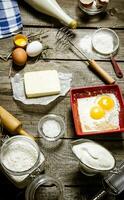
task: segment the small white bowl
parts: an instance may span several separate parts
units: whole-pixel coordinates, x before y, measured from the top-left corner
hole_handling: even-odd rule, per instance
[[[99,28],[99,29],[95,31],[92,37],[92,44],[93,48],[100,54],[105,55],[115,54],[113,53],[116,52],[118,50],[119,46],[119,38],[117,34],[113,30],[106,28]],[[109,43],[110,41],[110,45]],[[107,47],[108,45],[108,49]],[[105,37],[102,37],[103,36]]]
[[[45,140],[50,141],[56,141],[63,137],[65,130],[65,124],[63,118],[61,116],[53,114],[48,114],[50,115],[47,115],[41,118],[39,122],[38,123],[38,131],[39,133]]]

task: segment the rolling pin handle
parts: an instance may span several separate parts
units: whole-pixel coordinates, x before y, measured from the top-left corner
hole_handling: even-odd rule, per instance
[[[18,134],[19,133],[21,135],[27,136],[28,137],[34,140],[35,140],[33,136],[29,134],[24,130],[23,131],[22,127],[20,127],[16,130]]]
[[[33,136],[29,134],[25,131],[22,129],[22,123],[16,118],[1,106],[0,107],[0,121],[7,130],[11,133],[17,133],[23,135],[24,135],[34,140],[34,137]]]

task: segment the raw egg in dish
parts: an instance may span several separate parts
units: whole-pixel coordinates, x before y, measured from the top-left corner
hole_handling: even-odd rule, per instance
[[[114,94],[110,93],[106,93],[106,94],[94,96],[95,97],[79,98],[77,99],[77,103],[79,118],[81,126],[83,132],[98,131],[105,131],[119,128],[119,116],[120,106],[118,100]]]
[[[104,109],[106,110],[110,110],[113,109],[115,104],[113,99],[109,96],[105,95],[103,95],[103,96],[99,98],[98,104]]]
[[[90,109],[90,114],[91,118],[96,119],[96,120],[99,119],[103,118],[105,116],[105,112],[104,109],[101,109],[103,108],[98,105],[94,106]]]

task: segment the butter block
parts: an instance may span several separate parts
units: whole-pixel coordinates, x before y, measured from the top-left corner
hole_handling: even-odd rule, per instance
[[[60,93],[60,81],[58,76],[58,72],[55,70],[44,70],[46,71],[42,71],[26,72],[24,75],[24,83],[26,96],[29,98],[34,97],[46,96],[50,95],[54,95]]]

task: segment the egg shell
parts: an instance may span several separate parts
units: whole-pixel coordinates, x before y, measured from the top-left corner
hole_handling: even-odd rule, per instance
[[[27,56],[26,51],[22,48],[16,48],[12,53],[12,57],[13,61],[16,65],[21,66],[25,65],[25,64],[27,60]]]
[[[37,41],[34,41],[30,43],[27,45],[26,51],[28,56],[33,57],[37,56],[42,52],[43,48],[43,46],[41,42]]]
[[[16,47],[25,48],[28,42],[28,39],[25,35],[21,34],[16,34],[18,35],[14,36],[13,40],[14,44]]]
[[[98,0],[99,3],[103,5],[105,5],[109,3],[109,0]]]
[[[85,7],[91,7],[93,3],[94,0],[80,0],[80,3]]]

